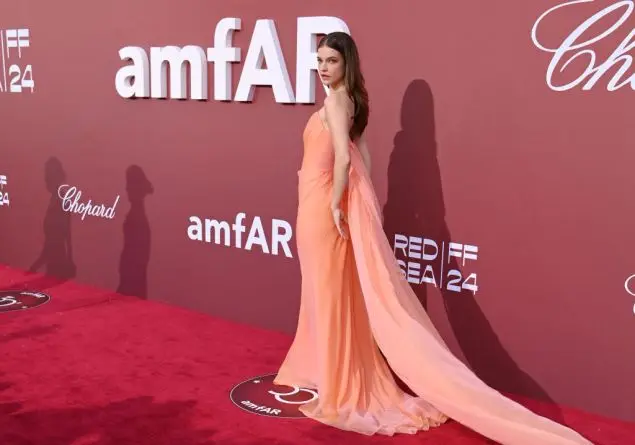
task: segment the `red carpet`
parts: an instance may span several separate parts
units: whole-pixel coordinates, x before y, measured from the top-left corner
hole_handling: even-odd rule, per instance
[[[290,336],[235,324],[178,308],[122,296],[69,282],[61,283],[0,266],[0,288],[42,291],[52,296],[51,302],[36,308],[0,314],[0,445],[102,445],[301,444],[432,444],[445,445],[490,443],[455,422],[417,436],[367,437],[326,427],[307,419],[282,419],[253,414],[237,408],[229,399],[230,389],[238,383],[256,376],[275,372],[291,340]],[[635,445],[635,425],[561,407],[563,421],[599,445]],[[542,411],[540,404],[527,404],[531,409]]]

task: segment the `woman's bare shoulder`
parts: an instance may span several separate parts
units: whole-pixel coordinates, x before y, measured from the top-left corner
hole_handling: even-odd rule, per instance
[[[345,91],[341,91],[339,92],[335,92],[326,97],[324,101],[324,108],[327,113],[338,113],[345,112],[347,116],[352,117],[353,113],[354,106],[352,101]]]

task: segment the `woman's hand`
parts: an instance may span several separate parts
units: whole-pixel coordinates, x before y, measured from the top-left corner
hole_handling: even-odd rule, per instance
[[[347,222],[346,217],[342,209],[338,207],[332,207],[331,210],[334,222],[337,229],[341,237],[348,240],[348,231],[346,227]]]

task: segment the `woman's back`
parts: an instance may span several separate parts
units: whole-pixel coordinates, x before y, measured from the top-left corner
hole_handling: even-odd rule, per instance
[[[311,115],[308,121],[303,134],[304,150],[301,171],[305,172],[316,171],[332,171],[334,160],[334,152],[330,135],[320,115],[319,110]]]

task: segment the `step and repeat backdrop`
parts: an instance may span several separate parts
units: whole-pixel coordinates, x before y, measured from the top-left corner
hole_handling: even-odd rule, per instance
[[[299,304],[300,277],[294,235],[297,175],[302,155],[301,135],[309,115],[320,107],[326,94],[316,75],[316,42],[321,35],[336,30],[350,32],[358,43],[371,100],[371,118],[367,133],[373,157],[373,179],[384,210],[385,229],[400,268],[456,354],[496,388],[635,421],[635,258],[634,149],[635,1],[561,0],[454,2],[411,0],[388,4],[357,1],[245,1],[102,2],[33,0],[3,3],[0,21],[0,262],[29,271],[193,309],[236,321],[293,333]]]

